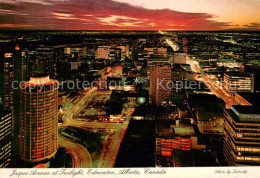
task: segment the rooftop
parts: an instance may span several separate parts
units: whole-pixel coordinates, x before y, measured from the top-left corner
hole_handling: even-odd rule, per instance
[[[175,133],[175,136],[186,137],[194,136],[195,134],[195,132],[190,120],[188,119],[181,119],[179,122],[180,127],[179,125],[179,127],[175,127],[174,129]]]
[[[258,124],[260,120],[258,119],[254,119],[248,118],[250,119],[245,119],[241,118],[243,119],[239,118],[239,116],[231,109],[226,109],[226,111],[232,118],[236,123],[254,123]]]

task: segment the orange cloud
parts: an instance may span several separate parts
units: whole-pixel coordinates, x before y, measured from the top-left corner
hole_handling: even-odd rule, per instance
[[[65,30],[216,30],[229,28],[229,23],[218,22],[211,20],[214,16],[214,15],[203,13],[194,13],[180,12],[168,9],[156,10],[148,9],[110,0],[77,0],[55,1],[46,1],[38,0],[37,5],[30,0],[21,0],[23,1],[12,3],[0,3],[0,23],[5,24],[10,24],[8,28],[29,29],[42,29]],[[18,14],[28,14],[26,15],[16,15]],[[19,24],[24,24],[24,26],[19,26]]]

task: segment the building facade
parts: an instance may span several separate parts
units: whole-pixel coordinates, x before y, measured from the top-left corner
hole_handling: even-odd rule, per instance
[[[35,62],[38,61],[38,62],[42,67],[41,71],[39,72],[45,73],[52,77],[56,79],[57,77],[57,69],[58,71],[57,64],[57,60],[56,53],[54,48],[41,46],[42,47],[36,48],[35,52],[36,58]]]
[[[95,54],[95,58],[98,59],[107,59],[105,60],[109,59],[110,47],[111,46],[100,46],[96,49]]]
[[[242,74],[232,73],[225,73],[224,76],[224,85],[223,85],[225,90],[231,95],[235,93],[236,92],[253,92],[254,90],[254,79],[253,75]]]
[[[150,67],[150,66],[157,65],[163,65],[167,63],[168,65],[170,62],[168,58],[161,58],[160,56],[158,57],[153,56],[155,57],[149,58],[147,60],[147,76],[150,76],[150,70],[151,72]]]
[[[121,49],[119,48],[110,48],[109,53],[109,59],[113,61],[117,61],[121,60]]]
[[[161,104],[164,102],[171,101],[172,91],[172,83],[171,76],[172,78],[171,71],[171,65],[167,64],[163,65],[155,65],[150,67],[150,96],[154,104],[155,102],[157,106],[158,105]]]
[[[11,112],[5,111],[4,112],[2,106],[0,106],[0,127],[0,168],[5,168],[9,166],[10,165],[11,157],[12,141],[11,143],[12,135],[12,125],[11,127],[12,120],[12,116]]]
[[[260,165],[260,112],[255,107],[251,106],[246,106],[236,105],[231,107],[231,109],[226,109],[224,112],[225,121],[224,124],[224,155],[228,162],[229,166],[241,166]]]
[[[52,158],[55,154],[57,152],[58,144],[57,138],[58,132],[57,128],[58,124],[58,81],[49,79],[49,75],[45,77],[31,77],[29,81],[25,83],[21,90],[21,108],[20,131],[20,147],[19,151],[21,159],[30,162],[36,162]]]
[[[13,114],[14,112],[14,91],[12,87],[12,81],[14,81],[14,58],[13,53],[4,53],[3,56],[3,58],[1,62],[1,92],[2,102],[4,106],[4,110],[10,110]]]

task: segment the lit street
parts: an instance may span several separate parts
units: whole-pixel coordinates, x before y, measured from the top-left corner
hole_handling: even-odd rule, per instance
[[[95,101],[94,99],[96,95],[99,96],[110,94],[110,92],[106,91],[97,91],[97,87],[94,87],[83,93],[84,95],[80,97],[76,103],[70,109],[63,111],[62,116],[64,123],[59,127],[64,128],[69,126],[84,129],[91,131],[104,131],[108,133],[108,137],[104,142],[103,148],[100,154],[100,158],[99,160],[98,167],[113,167],[117,154],[125,132],[127,128],[129,121],[133,112],[133,107],[136,107],[134,103],[128,105],[123,109],[122,114],[128,119],[122,123],[111,123],[101,122],[93,121],[95,122],[90,122],[78,120],[76,118],[79,113],[84,110],[91,101]],[[89,155],[87,149],[72,141],[64,138],[60,136],[59,139],[59,145],[67,149],[71,155],[74,160],[74,167],[82,165],[89,167],[91,167],[91,158],[82,157],[82,150]]]
[[[12,174],[2,176],[7,177],[52,176],[78,177],[83,176],[127,176],[138,177],[168,175],[172,170],[163,168],[174,167],[218,167],[260,166],[260,35],[259,10],[260,0],[244,1],[203,1],[185,0],[181,1],[129,0],[65,0],[58,1],[0,0],[0,93],[0,168],[8,168],[5,172],[14,170]],[[49,172],[39,168],[51,168]],[[36,168],[31,171],[26,168]],[[248,177],[252,177],[248,171]]]
[[[234,97],[229,96],[222,86],[220,86],[221,84],[215,80],[211,79],[198,65],[195,60],[194,62],[188,55],[187,58],[187,63],[190,65],[193,72],[201,74],[201,78],[202,77],[200,80],[204,82],[206,86],[210,89],[210,91],[218,97],[222,98],[227,104],[229,106],[237,104],[237,103],[234,98]],[[166,41],[171,48],[175,51],[179,48],[174,44],[177,44],[170,39],[166,39]],[[159,31],[160,34],[166,34],[165,32]],[[198,78],[197,80],[199,80]]]
[[[87,168],[92,167],[92,162],[91,157],[89,153],[83,146],[68,139],[61,136],[59,136],[58,139],[59,145],[67,150],[68,154],[72,157],[73,161],[73,167],[78,168]]]

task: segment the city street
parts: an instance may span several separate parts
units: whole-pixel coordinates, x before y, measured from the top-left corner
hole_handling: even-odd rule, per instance
[[[230,107],[237,104],[236,99],[235,101],[234,97],[228,95],[228,93],[227,93],[219,82],[218,83],[216,78],[216,80],[211,79],[199,66],[199,65],[188,56],[186,59],[187,59],[187,63],[191,66],[191,70],[196,73],[200,73],[202,78],[200,80],[204,82],[207,87],[209,88],[212,93],[218,97],[223,99],[226,103],[228,107]],[[175,51],[179,48],[174,44],[177,44],[170,39],[168,38],[167,37],[166,41],[171,48]],[[159,33],[164,35],[167,33],[165,32],[159,31]]]
[[[60,136],[58,138],[59,146],[60,146],[66,149],[69,154],[71,155],[73,162],[73,167],[78,168],[87,168],[92,167],[92,162],[91,157],[89,153],[83,146],[68,139],[64,137]]]
[[[123,108],[122,114],[128,119],[122,123],[118,123],[96,122],[98,121],[91,122],[76,120],[76,118],[80,112],[84,110],[90,102],[95,102],[95,96],[102,97],[100,96],[105,96],[102,98],[106,99],[106,96],[112,92],[108,91],[97,91],[98,87],[93,87],[93,88],[85,92],[83,96],[78,99],[77,103],[72,107],[66,111],[63,111],[63,115],[62,118],[64,123],[59,127],[70,127],[68,126],[84,129],[90,131],[102,131],[107,133],[107,139],[104,141],[103,148],[100,154],[100,158],[98,161],[98,167],[113,167],[117,155],[123,138],[133,111],[135,104],[133,103],[129,103]],[[77,143],[76,143],[61,136],[59,138],[59,145],[64,148],[68,150],[72,157],[74,161],[74,167],[91,167],[92,165],[91,158],[87,149]],[[82,153],[83,152],[88,156],[83,156]]]
[[[234,97],[229,96],[227,92],[224,89],[218,81],[217,83],[217,79],[215,80],[212,79],[206,74],[204,72],[197,64],[196,62],[191,60],[190,57],[187,57],[187,61],[189,65],[190,63],[191,69],[194,71],[192,72],[200,73],[202,77],[202,79],[201,79],[210,90],[210,91],[218,97],[223,99],[226,103],[226,104],[230,106],[233,105],[237,104],[237,103],[234,98]]]
[[[16,169],[8,176],[49,176],[100,176],[141,175],[166,174],[164,168],[173,167],[260,166],[260,33],[259,10],[260,0],[245,1],[201,1],[185,0],[181,1],[109,0],[85,1],[73,0],[49,1],[15,0],[0,0],[0,80],[0,168]],[[18,170],[29,168],[50,168],[51,172],[43,170]],[[143,172],[133,169],[144,168]]]

